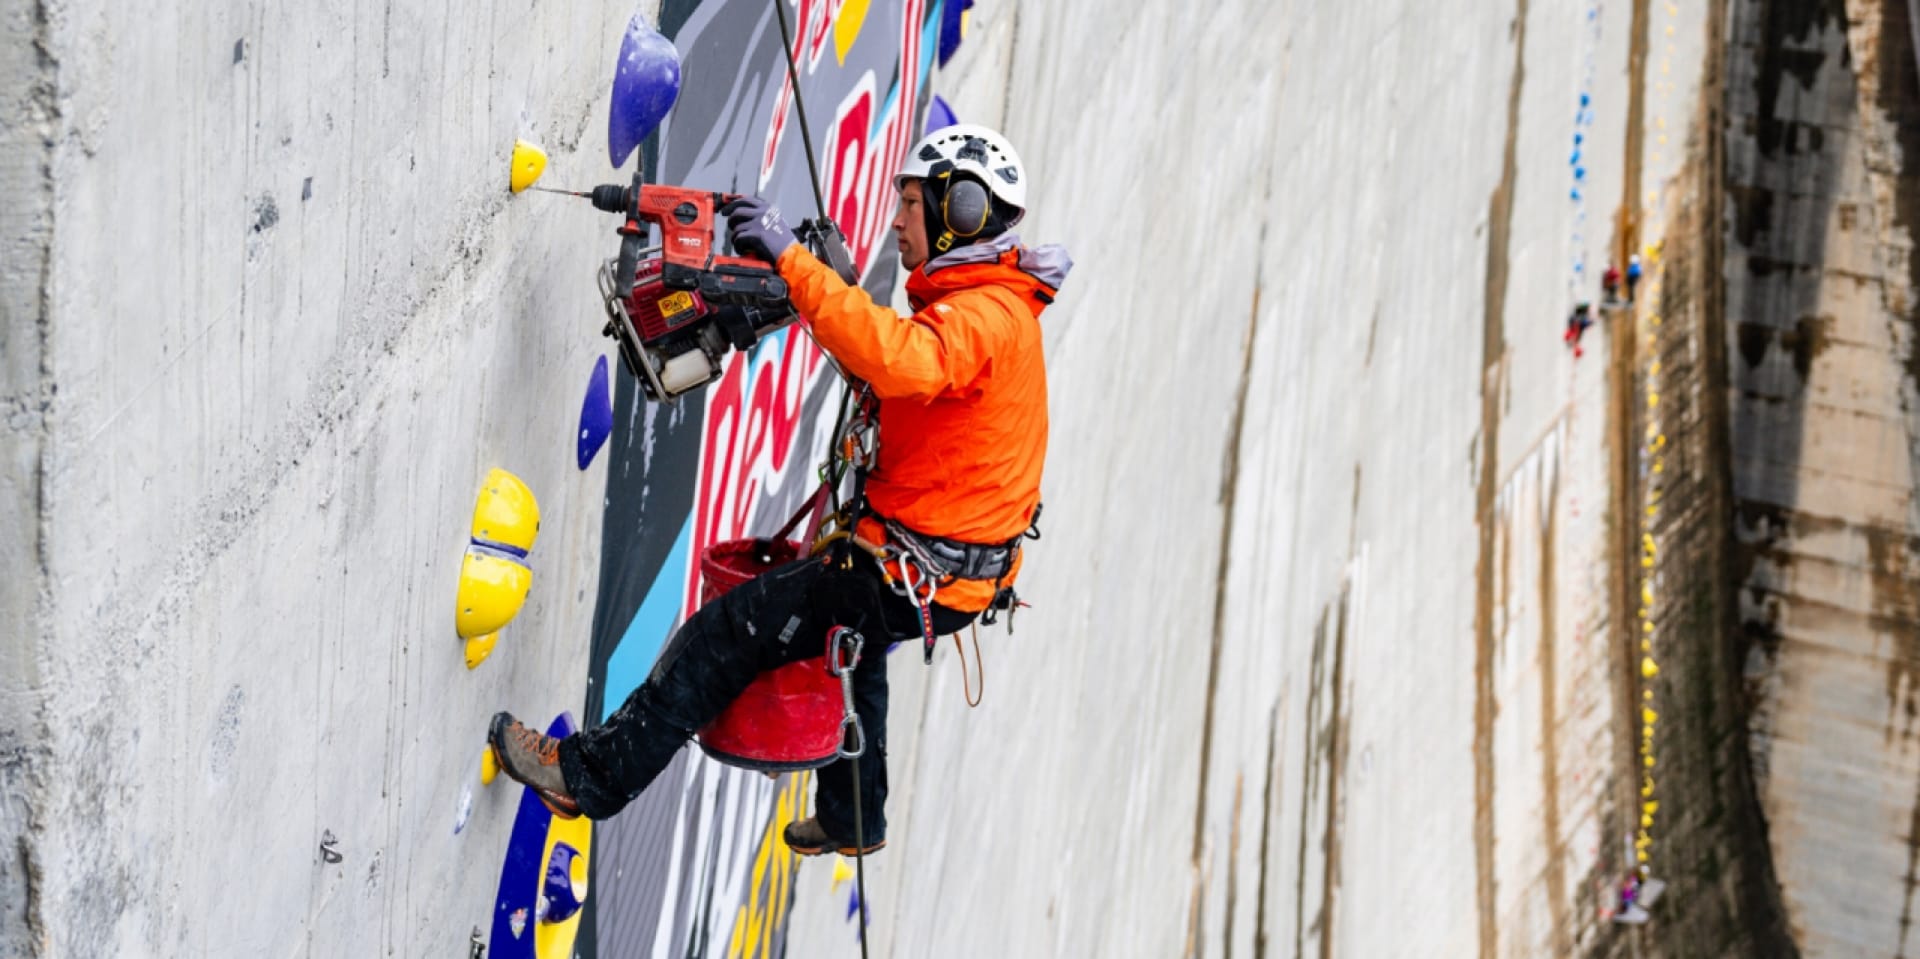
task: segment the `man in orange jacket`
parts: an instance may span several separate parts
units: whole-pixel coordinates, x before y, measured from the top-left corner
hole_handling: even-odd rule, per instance
[[[557,814],[607,819],[640,794],[694,732],[716,717],[762,672],[822,654],[828,630],[837,625],[860,631],[873,644],[957,632],[998,601],[1005,603],[1021,566],[1020,541],[1036,518],[1047,433],[1046,390],[1039,318],[1072,265],[1060,247],[1027,248],[1008,230],[1025,215],[1026,171],[1009,143],[983,126],[955,126],[936,131],[914,146],[895,181],[902,200],[894,221],[912,317],[877,304],[797,243],[778,209],[755,197],[727,207],[734,248],[773,263],[789,286],[791,302],[818,342],[850,374],[868,383],[878,400],[878,460],[864,482],[865,506],[855,534],[870,545],[891,546],[886,563],[860,551],[851,563],[807,558],[773,569],[703,606],[675,632],[649,676],[604,724],[558,741],[499,713],[489,732],[501,769],[534,789]],[[886,657],[874,648],[854,673],[855,706],[868,742],[854,782],[853,762],[836,761],[817,776],[816,817],[790,824],[784,838],[798,854],[855,853],[856,788],[864,853],[885,846]],[[918,581],[929,583],[910,597],[892,584]]]

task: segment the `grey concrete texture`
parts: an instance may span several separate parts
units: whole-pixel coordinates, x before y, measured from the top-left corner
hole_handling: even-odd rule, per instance
[[[486,921],[506,828],[455,835],[462,802],[476,778],[487,715],[509,702],[544,721],[582,701],[605,469],[576,470],[572,435],[602,321],[590,274],[606,246],[603,222],[581,205],[506,193],[507,150],[518,135],[547,145],[557,182],[601,172],[606,80],[630,4],[498,4],[462,12],[395,3],[368,6],[165,3],[136,9],[57,1],[9,8],[7,50],[10,148],[5,209],[9,251],[52,236],[44,270],[29,256],[9,256],[5,273],[9,538],[4,654],[4,955],[463,955],[471,928]],[[518,473],[543,507],[532,597],[487,663],[468,674],[451,621],[458,567],[480,478],[495,465]],[[472,795],[475,820],[510,821],[518,796],[501,788]],[[319,845],[330,833],[343,860],[326,862]],[[20,103],[40,122],[14,126]]]
[[[1682,201],[1714,4],[1686,3],[1105,3],[982,0],[958,59],[934,81],[963,117],[1005,129],[1034,174],[1029,241],[1066,243],[1080,265],[1045,321],[1054,418],[1044,539],[1031,552],[1015,634],[985,631],[986,702],[967,711],[950,646],[930,669],[895,656],[890,847],[866,865],[880,955],[1683,955],[1715,944],[1624,933],[1604,919],[1633,842],[1633,704],[1623,691],[1615,487],[1610,476],[1606,321],[1576,362],[1561,341],[1562,320],[1618,252],[1616,209],[1653,245]],[[554,185],[599,179],[607,76],[628,5],[495,2],[452,13],[407,5],[105,4],[38,0],[3,15],[0,242],[0,520],[12,539],[0,584],[0,956],[459,955],[487,913],[516,793],[474,785],[485,717],[504,704],[542,721],[583,701],[606,474],[573,467],[573,427],[601,325],[589,269],[608,250],[604,219],[567,200],[504,193],[506,149],[520,135],[549,147]],[[1911,736],[1882,736],[1881,675],[1815,647],[1850,635],[1892,663],[1913,655],[1873,634],[1783,628],[1755,732],[1782,886],[1809,954],[1882,945],[1910,857]],[[1735,449],[1737,494],[1796,510],[1912,537],[1912,379],[1893,367],[1912,335],[1846,282],[1816,288],[1844,330],[1801,385],[1835,414],[1801,446]],[[468,674],[449,619],[473,493],[493,465],[522,475],[542,501],[533,597],[489,661]],[[1849,100],[1819,72],[1829,150],[1870,149],[1846,174],[1883,243],[1828,249],[1883,265],[1911,252],[1884,201],[1890,145],[1855,147]],[[789,955],[848,955],[856,946],[826,860],[810,860],[798,874]],[[1861,550],[1821,532],[1789,544],[1810,557],[1780,589],[1810,609],[1862,591]],[[1807,815],[1838,762],[1885,794],[1854,834]],[[1792,391],[1784,328],[1770,329],[1750,390]],[[1864,920],[1823,885],[1860,862],[1874,866]],[[1733,148],[1728,179],[1776,175]],[[1802,459],[1860,462],[1852,471],[1778,470]],[[1833,752],[1852,708],[1875,724]],[[1628,53],[1636,26],[1650,42],[1637,71]]]

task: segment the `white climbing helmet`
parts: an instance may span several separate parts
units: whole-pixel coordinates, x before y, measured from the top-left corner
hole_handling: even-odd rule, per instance
[[[952,162],[955,168],[967,170],[983,181],[996,199],[1017,211],[1006,225],[1010,227],[1021,219],[1026,209],[1026,171],[1017,153],[1005,137],[993,130],[977,124],[958,124],[936,130],[928,134],[911,148],[894,178],[896,190],[909,179],[925,179],[934,165],[943,161]]]

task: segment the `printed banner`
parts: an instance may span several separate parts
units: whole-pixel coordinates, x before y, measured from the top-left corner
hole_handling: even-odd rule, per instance
[[[899,257],[887,234],[896,205],[891,176],[919,134],[939,29],[942,0],[871,3],[867,0],[667,0],[660,25],[683,57],[680,99],[655,140],[643,149],[650,181],[769,196],[795,225],[817,209],[773,5],[784,2],[828,212],[845,232],[864,286],[883,302],[892,294]],[[805,333],[791,327],[745,354],[731,354],[722,378],[673,406],[648,403],[623,369],[618,378],[586,721],[601,722],[644,679],[669,634],[698,601],[698,557],[706,546],[736,537],[769,533],[811,492],[838,402],[839,382]],[[811,776],[768,777],[719,765],[690,746],[627,811],[597,828],[589,909],[578,949],[582,957],[776,956],[781,954],[796,862],[779,837],[780,824],[810,811]]]

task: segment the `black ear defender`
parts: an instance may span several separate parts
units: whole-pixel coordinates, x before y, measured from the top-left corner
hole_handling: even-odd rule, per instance
[[[987,235],[992,235],[1004,230],[1002,219],[997,213],[992,195],[985,183],[971,173],[959,170],[949,160],[932,165],[923,182],[926,216],[933,248],[936,253],[943,253]]]

